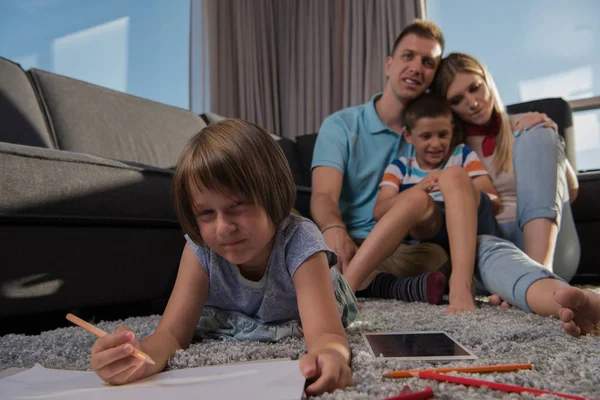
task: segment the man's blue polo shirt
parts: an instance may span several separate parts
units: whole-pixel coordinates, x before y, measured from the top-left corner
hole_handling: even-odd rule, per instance
[[[321,125],[315,144],[311,169],[321,166],[334,167],[343,173],[343,181],[339,203],[342,219],[346,225],[350,236],[356,239],[365,239],[375,224],[372,213],[382,177],[386,167],[401,155],[410,156],[411,146],[398,134],[389,129],[380,119],[375,109],[375,101],[381,97],[382,93],[378,93],[367,103],[341,110],[327,117]]]

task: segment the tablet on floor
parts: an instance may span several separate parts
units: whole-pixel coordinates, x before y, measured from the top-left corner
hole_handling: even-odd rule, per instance
[[[415,360],[438,361],[471,360],[478,359],[475,355],[453,338],[444,332],[438,331],[432,331],[428,332],[420,331],[414,332],[393,332],[371,333],[363,333],[363,337],[368,347],[376,357],[399,358]]]

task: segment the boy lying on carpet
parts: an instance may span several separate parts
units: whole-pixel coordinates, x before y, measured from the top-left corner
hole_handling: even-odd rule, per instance
[[[183,150],[174,173],[173,188],[176,211],[187,241],[183,251],[176,282],[165,311],[154,333],[140,342],[129,328],[121,327],[111,334],[97,340],[92,349],[92,367],[101,379],[112,384],[124,384],[160,372],[178,349],[187,347],[196,333],[206,336],[221,335],[244,340],[277,340],[287,336],[305,336],[308,353],[300,359],[301,374],[313,382],[305,390],[311,395],[346,387],[353,384],[350,366],[350,350],[343,327],[356,318],[357,304],[353,292],[336,268],[329,268],[337,263],[337,256],[328,249],[318,228],[310,220],[290,214],[295,199],[295,187],[288,163],[281,149],[266,131],[251,123],[239,120],[226,120],[208,126],[193,137]],[[141,349],[155,361],[156,365],[147,364],[131,355],[133,348]]]

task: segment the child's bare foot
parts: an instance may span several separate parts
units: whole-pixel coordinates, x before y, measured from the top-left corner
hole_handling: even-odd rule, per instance
[[[489,303],[493,305],[500,306],[506,308],[510,308],[511,306],[510,304],[503,300],[500,296],[496,294],[492,294],[489,298]]]
[[[559,310],[559,315],[564,331],[568,334],[577,337],[591,332],[595,329],[595,325],[600,322],[600,295],[588,290],[584,290],[573,287],[558,288],[554,293],[554,299],[561,307]]]
[[[449,304],[447,311],[448,314],[452,314],[466,312],[475,312],[477,309],[472,293],[468,291],[464,292],[466,293],[454,294],[450,293]]]

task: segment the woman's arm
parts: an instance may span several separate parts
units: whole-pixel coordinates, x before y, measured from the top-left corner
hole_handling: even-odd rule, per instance
[[[293,278],[303,330],[305,338],[308,354],[302,357],[300,365],[301,371],[306,378],[315,381],[306,388],[307,394],[312,395],[345,387],[353,384],[351,372],[349,367],[351,355],[350,349],[338,310],[326,256],[323,252],[319,252],[307,259],[296,271]]]
[[[499,213],[502,209],[502,205],[501,200],[498,195],[496,190],[489,176],[490,175],[480,175],[472,178],[472,180],[475,186],[480,190],[486,193],[490,197],[492,208],[492,210],[495,215]]]

